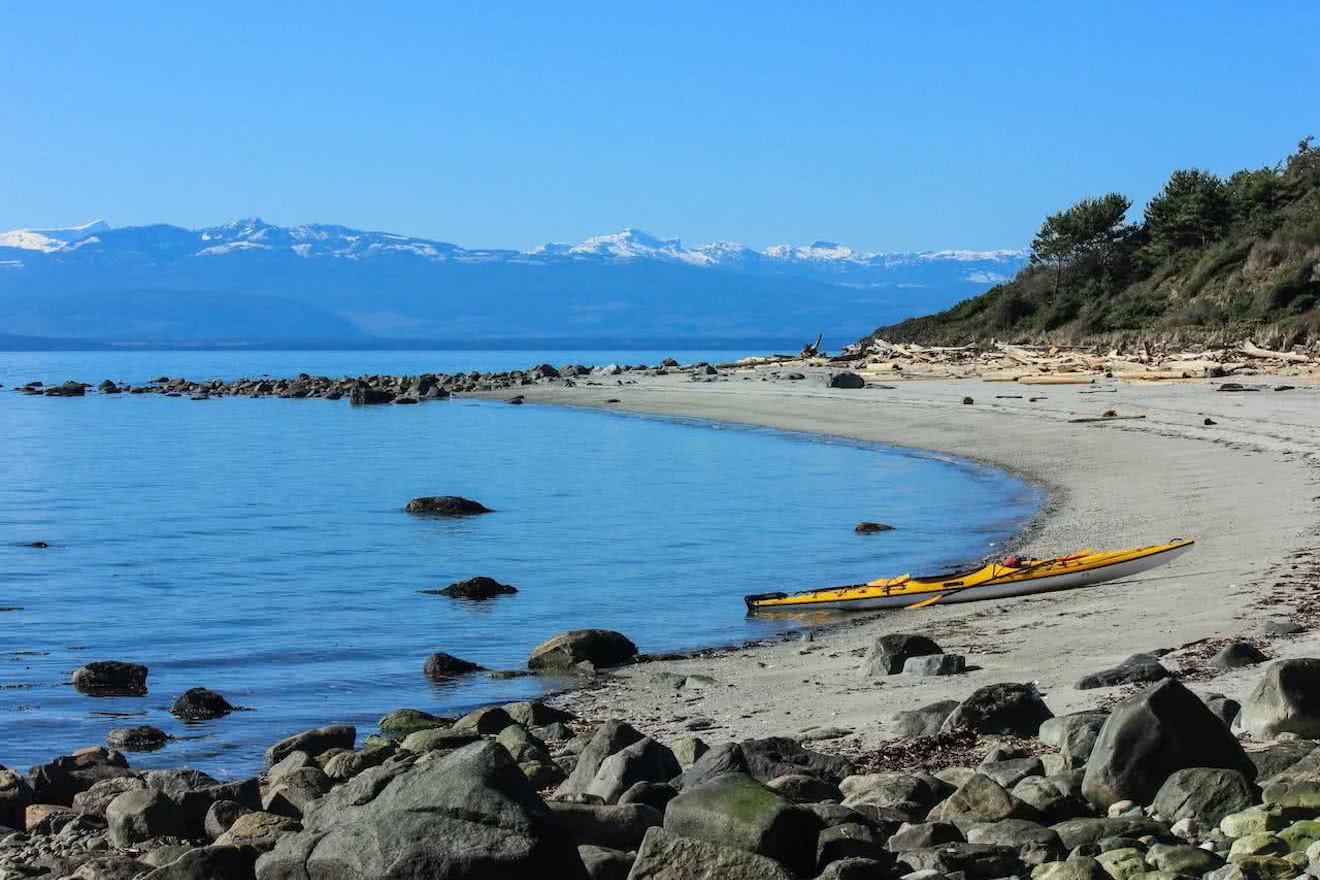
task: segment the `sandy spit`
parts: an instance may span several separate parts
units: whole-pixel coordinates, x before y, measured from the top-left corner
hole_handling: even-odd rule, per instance
[[[530,386],[520,389],[528,401],[707,419],[823,434],[950,454],[1007,468],[1048,489],[1047,509],[1022,539],[1022,551],[1042,558],[1088,546],[1112,548],[1195,536],[1199,547],[1173,564],[1132,580],[1078,591],[1021,599],[854,616],[805,619],[802,639],[627,668],[555,700],[589,718],[623,717],[654,736],[671,737],[708,724],[701,735],[715,741],[773,735],[809,736],[833,727],[852,732],[829,745],[868,749],[885,738],[892,714],[1002,681],[1035,681],[1056,714],[1092,706],[1118,695],[1108,690],[1076,690],[1075,680],[1142,650],[1173,649],[1166,665],[1192,670],[1202,640],[1241,636],[1254,639],[1272,656],[1320,656],[1320,631],[1276,640],[1260,637],[1265,620],[1307,617],[1297,607],[1320,588],[1320,385],[1273,391],[1279,380],[1251,377],[1261,392],[1219,393],[1214,382],[1034,387],[971,380],[895,382],[891,388],[828,389],[817,374],[796,382],[775,379],[773,367],[741,370],[715,382],[692,382],[687,375],[603,377],[572,387]],[[862,653],[881,633],[925,632],[978,668],[964,675],[947,677],[890,676],[874,681],[861,676]],[[1192,686],[1243,698],[1260,675],[1257,669],[1193,678]],[[676,689],[663,673],[711,675],[717,684]],[[1098,423],[1069,422],[1110,410],[1147,418]],[[883,518],[884,499],[858,504],[858,519]],[[859,540],[902,540],[901,531]]]

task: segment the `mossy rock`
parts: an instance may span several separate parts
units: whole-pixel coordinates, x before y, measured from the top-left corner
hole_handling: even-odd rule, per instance
[[[1135,876],[1146,872],[1145,853],[1140,849],[1129,847],[1110,850],[1096,856],[1096,860],[1113,880],[1128,880]]]
[[[1152,845],[1146,854],[1146,863],[1156,871],[1147,873],[1148,878],[1152,873],[1174,875],[1188,877],[1199,877],[1224,865],[1224,861],[1219,855],[1198,847],[1187,845],[1170,845],[1157,843]]]
[[[1249,857],[1258,856],[1282,856],[1290,851],[1287,843],[1276,835],[1271,833],[1256,833],[1241,837],[1234,841],[1230,850],[1229,861],[1236,862]]]
[[[1293,823],[1283,830],[1278,832],[1277,836],[1287,844],[1290,852],[1295,853],[1305,853],[1310,846],[1320,840],[1320,820],[1302,820]]]
[[[1248,856],[1231,860],[1234,866],[1240,873],[1242,880],[1288,880],[1298,876],[1302,870],[1292,862],[1287,859],[1276,856],[1261,855],[1259,856]]]
[[[1290,822],[1285,809],[1279,805],[1266,805],[1253,806],[1226,816],[1219,823],[1220,830],[1227,837],[1235,839],[1254,834],[1280,831],[1288,826]]]
[[[405,736],[416,731],[448,726],[452,724],[452,720],[430,714],[421,710],[411,709],[400,709],[383,716],[378,723],[378,727],[381,732],[389,735],[401,737]]]
[[[1044,863],[1033,868],[1031,874],[1031,880],[1108,880],[1109,876],[1099,862],[1089,857],[1071,857],[1065,861]]]

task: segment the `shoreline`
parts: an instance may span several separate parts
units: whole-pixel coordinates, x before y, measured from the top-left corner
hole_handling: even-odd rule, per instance
[[[1122,690],[1080,691],[1074,680],[1141,651],[1169,652],[1165,663],[1195,677],[1197,684],[1243,698],[1248,678],[1231,673],[1208,678],[1198,668],[1197,643],[1232,636],[1258,636],[1261,622],[1289,617],[1289,608],[1267,592],[1278,573],[1317,566],[1306,537],[1320,534],[1320,515],[1306,508],[1320,465],[1320,412],[1310,387],[1292,393],[1223,394],[1210,384],[1156,383],[1099,387],[1025,389],[966,380],[911,380],[887,388],[829,389],[822,383],[742,382],[762,371],[754,367],[734,371],[725,382],[691,383],[683,376],[633,376],[627,384],[523,387],[516,391],[527,402],[722,422],[835,437],[968,461],[1022,478],[1045,493],[1040,510],[1008,546],[1047,556],[1087,546],[1130,546],[1181,536],[1198,538],[1198,549],[1179,563],[1138,580],[1004,602],[805,619],[802,635],[623,668],[586,686],[550,696],[551,703],[590,719],[643,718],[662,735],[682,735],[698,709],[703,730],[732,739],[772,735],[802,736],[827,727],[850,731],[833,745],[862,750],[879,744],[891,715],[998,681],[1037,681],[1055,713],[1082,708]],[[965,675],[864,682],[857,658],[877,635],[895,631],[926,633],[979,668]],[[669,674],[711,676],[722,685],[693,695],[664,683]],[[1308,634],[1262,645],[1279,658],[1315,649],[1316,638]],[[1143,420],[1073,424],[1106,408],[1148,416]],[[1007,389],[1024,391],[1019,400],[994,397]],[[510,392],[485,392],[480,396],[508,400]]]

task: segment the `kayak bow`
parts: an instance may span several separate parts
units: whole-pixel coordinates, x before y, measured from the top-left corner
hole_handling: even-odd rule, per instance
[[[1099,552],[1088,548],[1072,554],[1051,559],[1012,559],[992,562],[977,569],[917,578],[906,575],[849,586],[809,590],[790,594],[781,592],[745,596],[748,612],[818,610],[866,610],[897,607],[918,608],[933,605],[1012,597],[1089,586],[1141,573],[1176,559],[1195,545],[1192,539],[1175,539],[1163,544]]]

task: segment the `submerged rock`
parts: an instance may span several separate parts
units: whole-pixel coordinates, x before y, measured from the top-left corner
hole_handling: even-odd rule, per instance
[[[433,679],[440,679],[482,670],[480,665],[454,656],[444,652],[437,652],[430,655],[424,663],[424,674]]]
[[[186,691],[177,698],[171,706],[170,711],[174,716],[184,720],[207,720],[223,717],[237,708],[229,703],[221,694],[203,687],[195,687]]]
[[[154,751],[164,747],[167,742],[172,738],[161,729],[148,725],[139,725],[130,727],[113,729],[107,736],[107,746],[128,751]]]
[[[129,695],[141,696],[147,693],[148,666],[140,664],[118,661],[96,661],[87,664],[74,671],[71,677],[71,682],[77,690],[83,693],[96,696]]]
[[[500,595],[515,594],[519,591],[516,587],[498,582],[492,578],[484,576],[475,577],[455,582],[437,592],[442,595],[458,598],[482,600]]]
[[[463,516],[494,512],[479,502],[459,496],[426,496],[411,499],[405,507],[406,512],[430,514],[440,516]]]

